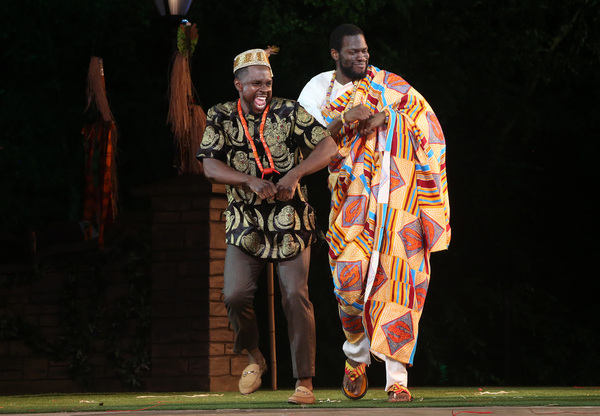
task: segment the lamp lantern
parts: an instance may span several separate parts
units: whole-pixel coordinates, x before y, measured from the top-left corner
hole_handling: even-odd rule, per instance
[[[155,0],[156,6],[161,16],[185,16],[187,13],[192,2],[192,0]]]

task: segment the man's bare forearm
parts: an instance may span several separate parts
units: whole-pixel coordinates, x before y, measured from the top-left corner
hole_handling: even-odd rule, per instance
[[[211,158],[202,158],[205,176],[210,182],[214,183],[232,185],[247,185],[251,177],[251,176],[236,170],[227,165],[223,162],[219,160]]]
[[[331,135],[320,141],[317,145],[306,159],[292,170],[300,178],[309,175],[328,166],[335,156],[337,152],[337,146]]]

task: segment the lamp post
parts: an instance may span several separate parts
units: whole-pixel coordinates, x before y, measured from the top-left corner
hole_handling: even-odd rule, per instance
[[[156,6],[161,16],[165,16],[182,17],[186,15],[193,0],[155,0]]]
[[[170,60],[177,46],[177,29],[187,13],[193,0],[154,0],[156,6],[167,29],[168,37],[167,41],[169,46],[169,54],[168,59]]]

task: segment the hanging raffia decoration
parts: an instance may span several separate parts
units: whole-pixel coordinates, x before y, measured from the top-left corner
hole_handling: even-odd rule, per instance
[[[201,106],[195,103],[194,92],[191,80],[190,60],[198,41],[198,32],[195,24],[186,23],[180,25],[177,34],[177,50],[174,57],[170,80],[169,97],[169,110],[166,122],[170,123],[176,149],[175,163],[179,174],[203,174],[202,165],[196,158],[196,153],[199,148],[206,123],[206,115]]]
[[[88,74],[87,97],[88,102],[84,112],[93,111],[92,121],[84,125],[82,131],[86,156],[85,167],[85,180],[83,220],[86,240],[95,237],[97,232],[99,249],[104,247],[104,228],[113,223],[118,213],[118,185],[117,176],[116,151],[118,135],[117,128],[107,100],[104,75],[103,63],[101,58],[93,56],[90,61]]]

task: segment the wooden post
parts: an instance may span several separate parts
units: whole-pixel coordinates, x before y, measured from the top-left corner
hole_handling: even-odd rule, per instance
[[[276,351],[275,326],[274,307],[274,280],[273,263],[269,262],[267,265],[268,291],[268,301],[269,323],[270,342],[271,364],[270,363],[271,371],[271,382],[273,390],[277,390],[277,374]]]

